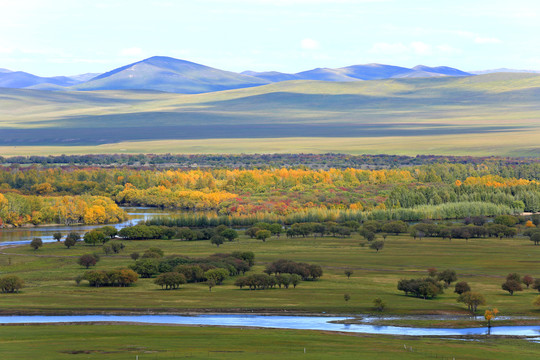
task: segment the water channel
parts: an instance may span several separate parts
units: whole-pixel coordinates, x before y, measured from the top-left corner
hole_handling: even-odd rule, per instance
[[[389,335],[424,336],[458,336],[487,335],[487,327],[453,329],[449,328],[421,328],[390,326],[381,326],[365,324],[345,324],[336,322],[347,320],[347,317],[327,316],[276,316],[215,314],[213,315],[198,315],[194,316],[176,315],[62,315],[58,316],[40,315],[28,315],[0,316],[0,324],[53,323],[98,322],[120,322],[162,324],[219,326],[254,327],[283,329],[314,330]],[[540,336],[540,326],[492,326],[490,335],[519,336],[536,337]]]
[[[60,226],[21,227],[17,228],[10,228],[0,229],[0,246],[13,245],[20,245],[29,244],[34,237],[40,237],[44,243],[57,241],[53,237],[54,232],[61,232],[65,237],[70,231],[82,235],[92,229],[104,226],[105,225],[96,225]],[[129,219],[124,222],[110,225],[118,229],[136,224],[154,217],[170,214],[170,211],[153,208],[133,207],[127,207],[123,209],[128,213]]]

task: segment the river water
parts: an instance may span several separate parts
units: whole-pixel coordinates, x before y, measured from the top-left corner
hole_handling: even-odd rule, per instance
[[[40,237],[44,243],[51,242],[55,242],[53,235],[55,232],[59,232],[66,236],[70,231],[82,235],[90,230],[104,226],[105,225],[82,225],[80,226],[53,226],[31,227],[12,228],[6,229],[0,229],[0,246],[13,245],[20,245],[29,244],[34,237]],[[124,222],[110,225],[120,229],[127,226],[130,226],[157,216],[168,215],[170,211],[152,208],[134,207],[127,207],[123,209],[128,213],[129,219]]]
[[[427,336],[452,336],[487,335],[487,327],[457,329],[445,328],[420,328],[389,326],[380,326],[365,324],[342,324],[333,322],[347,320],[347,317],[303,316],[276,316],[215,314],[211,315],[183,316],[179,315],[74,315],[58,316],[38,315],[26,316],[22,315],[6,316],[0,316],[0,324],[41,323],[99,322],[129,322],[163,324],[225,326],[274,328],[281,329],[317,330],[388,335]],[[535,337],[540,336],[540,326],[492,326],[490,335],[521,336]]]

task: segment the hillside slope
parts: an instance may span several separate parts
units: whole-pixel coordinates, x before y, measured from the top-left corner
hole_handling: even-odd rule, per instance
[[[121,67],[100,75],[82,84],[72,87],[73,90],[106,90],[141,89],[154,90],[190,94],[225,90],[262,85],[268,83],[268,81],[250,76],[235,73],[221,70],[190,62],[167,57],[156,56]]]

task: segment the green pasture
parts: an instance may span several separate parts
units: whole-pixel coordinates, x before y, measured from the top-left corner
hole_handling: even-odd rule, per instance
[[[0,351],[3,358],[11,360],[36,358],[45,360],[80,359],[134,359],[138,356],[138,360],[167,359],[368,359],[424,359],[428,358],[451,359],[537,359],[540,345],[522,339],[486,338],[475,341],[463,341],[448,339],[372,336],[305,331],[203,327],[102,325],[32,325],[28,326],[0,326]]]
[[[435,300],[425,300],[406,296],[395,288],[399,279],[426,276],[426,268],[455,269],[460,280],[468,281],[473,290],[484,294],[490,307],[497,307],[503,315],[520,314],[538,316],[540,311],[531,304],[539,293],[531,289],[511,295],[501,289],[504,278],[510,271],[540,277],[540,246],[535,246],[525,238],[505,239],[443,240],[438,238],[415,240],[407,236],[388,236],[384,249],[377,253],[366,246],[360,246],[366,242],[357,235],[347,238],[273,238],[265,242],[241,236],[239,241],[225,243],[218,248],[205,241],[186,242],[173,240],[125,241],[127,247],[121,255],[103,256],[95,269],[109,269],[125,267],[134,262],[128,255],[136,251],[141,252],[150,247],[161,247],[167,255],[204,256],[219,252],[252,251],[256,254],[256,265],[252,271],[260,273],[268,262],[283,258],[322,265],[325,274],[320,280],[303,282],[295,289],[276,289],[252,291],[234,287],[234,277],[209,291],[205,284],[187,284],[176,290],[163,291],[149,279],[140,279],[135,286],[127,288],[91,288],[84,282],[77,286],[73,279],[86,270],[75,263],[80,254],[103,251],[99,248],[80,244],[68,250],[60,243],[51,243],[36,251],[27,246],[1,249],[0,257],[0,274],[14,273],[24,279],[27,285],[20,294],[0,294],[0,310],[7,312],[94,312],[103,310],[112,311],[170,311],[179,312],[191,310],[234,311],[282,311],[297,312],[360,313],[373,312],[372,305],[373,298],[380,297],[387,303],[386,313],[466,313],[466,307],[456,302],[457,296],[451,287]],[[348,280],[344,273],[348,268],[355,273]],[[350,301],[344,302],[344,293],[350,294]]]

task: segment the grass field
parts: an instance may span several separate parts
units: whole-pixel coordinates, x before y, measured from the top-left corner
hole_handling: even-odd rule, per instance
[[[521,314],[539,316],[540,311],[531,304],[539,294],[533,290],[526,290],[512,296],[500,289],[504,278],[510,272],[540,276],[539,258],[540,248],[524,238],[508,239],[442,240],[437,238],[433,239],[414,240],[407,236],[388,236],[385,248],[378,253],[359,244],[364,241],[356,235],[350,238],[340,238],[272,239],[264,243],[241,236],[240,241],[223,244],[218,249],[207,241],[188,242],[159,240],[151,241],[126,241],[127,246],[123,255],[103,256],[96,269],[108,269],[126,266],[133,262],[127,254],[154,246],[162,248],[166,255],[204,256],[218,252],[253,251],[256,255],[255,273],[262,271],[266,263],[282,258],[323,265],[325,275],[318,281],[303,282],[295,289],[274,289],[262,291],[241,290],[233,285],[233,278],[209,292],[205,284],[186,284],[179,290],[165,291],[153,284],[152,279],[140,279],[135,286],[127,288],[91,288],[84,283],[76,287],[73,277],[86,271],[75,263],[78,255],[100,250],[100,248],[80,245],[68,250],[60,243],[47,244],[35,253],[29,246],[3,249],[0,258],[0,273],[16,273],[25,280],[27,285],[20,294],[5,294],[0,296],[2,311],[82,312],[136,310],[174,311],[197,310],[232,311],[259,310],[304,312],[353,313],[372,312],[372,300],[380,296],[387,304],[387,313],[466,313],[466,307],[456,302],[457,296],[450,287],[443,295],[433,300],[424,300],[406,296],[395,288],[399,279],[426,276],[426,268],[455,269],[460,279],[468,282],[474,290],[485,294],[489,306],[498,307],[503,315]],[[354,273],[349,280],[344,274],[344,269],[352,269]],[[346,292],[352,299],[346,303],[343,298]]]
[[[125,152],[148,153],[244,153],[277,152],[318,152],[416,154],[449,154],[539,156],[540,150],[537,140],[540,134],[539,74],[491,74],[464,78],[397,79],[346,83],[299,81],[286,82],[252,88],[193,95],[137,91],[58,92],[12,89],[0,89],[0,128],[4,135],[0,140],[0,155],[56,154]]]
[[[0,351],[3,358],[12,360],[37,358],[45,360],[78,359],[135,359],[137,355],[139,360],[164,359],[365,359],[424,359],[428,358],[449,359],[537,359],[540,345],[519,339],[488,338],[475,341],[461,341],[445,339],[349,335],[307,331],[296,331],[284,330],[184,327],[108,325],[35,325],[29,326],[0,326]]]

